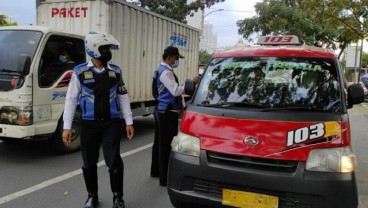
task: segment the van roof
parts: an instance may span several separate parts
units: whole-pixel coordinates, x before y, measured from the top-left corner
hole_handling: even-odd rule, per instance
[[[24,30],[35,31],[39,31],[45,34],[50,33],[57,33],[70,34],[70,33],[60,30],[57,30],[42,26],[29,25],[27,26],[6,26],[0,27],[0,30]],[[76,34],[72,34],[73,35],[80,36],[78,37],[83,37],[83,36]]]
[[[213,58],[241,57],[257,57],[261,56],[268,57],[272,56],[281,57],[308,57],[331,58],[335,58],[336,54],[332,50],[318,47],[304,45],[300,46],[288,45],[280,45],[278,46],[247,46],[237,47],[221,52],[214,54]]]

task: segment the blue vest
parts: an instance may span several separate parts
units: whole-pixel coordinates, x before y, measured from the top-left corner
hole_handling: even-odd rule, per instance
[[[85,63],[75,67],[74,70],[80,82],[81,86],[81,94],[79,99],[79,103],[81,108],[83,120],[107,120],[116,118],[120,118],[120,110],[119,99],[117,95],[117,91],[119,82],[122,78],[121,74],[122,74],[121,70],[119,67],[110,64],[111,69],[105,68],[104,71],[99,73],[94,67],[87,67],[87,63]]]
[[[158,109],[159,111],[172,110],[177,110],[182,109],[182,100],[181,96],[177,97],[173,96],[170,92],[161,82],[159,78],[164,70],[170,70],[166,65],[162,65],[162,63],[157,69],[159,75],[157,79],[158,99],[157,97],[158,105]],[[173,73],[174,76],[177,83],[178,83],[178,80],[175,74]]]

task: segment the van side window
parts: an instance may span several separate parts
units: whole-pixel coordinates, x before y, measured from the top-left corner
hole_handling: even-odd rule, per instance
[[[47,42],[43,50],[39,65],[38,76],[39,84],[41,88],[50,87],[55,84],[63,75],[67,71],[73,70],[73,68],[81,63],[85,62],[84,40],[80,39],[57,36],[51,36]]]

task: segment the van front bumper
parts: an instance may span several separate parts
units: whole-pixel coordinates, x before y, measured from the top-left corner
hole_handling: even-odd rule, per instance
[[[0,124],[0,137],[8,138],[21,139],[34,136],[35,134],[35,129],[33,125],[29,126],[10,125],[4,124]]]
[[[295,170],[291,171],[284,171],[258,168],[243,167],[232,164],[218,163],[210,160],[206,151],[202,150],[199,158],[172,152],[170,156],[168,179],[168,191],[170,199],[173,204],[183,203],[185,204],[200,205],[200,207],[224,207],[222,204],[222,193],[223,189],[236,190],[270,195],[278,197],[279,201],[278,208],[318,208],[322,207],[327,208],[356,208],[358,205],[358,200],[355,173],[339,173],[313,172],[305,170],[305,162],[295,162]]]

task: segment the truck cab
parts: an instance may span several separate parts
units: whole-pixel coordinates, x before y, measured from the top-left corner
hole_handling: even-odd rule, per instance
[[[61,139],[62,127],[62,116],[67,89],[71,76],[73,67],[81,63],[85,62],[84,37],[52,30],[45,27],[31,26],[17,26],[13,27],[0,27],[0,139],[7,142],[16,139],[26,139],[43,137],[47,137],[51,138],[57,150],[64,152],[74,151],[79,148],[79,129],[77,124],[79,119],[77,114],[73,127],[73,143],[69,146],[64,146]],[[68,60],[60,59],[66,50],[69,55]]]
[[[355,156],[352,151],[348,108],[363,101],[364,94],[360,84],[352,84],[345,92],[342,69],[334,52],[323,48],[301,45],[296,36],[267,36],[258,38],[258,46],[236,48],[215,54],[205,70],[191,102],[184,114],[178,135],[173,139],[169,165],[168,184],[169,197],[174,207],[192,207],[194,203],[202,207],[235,207],[278,208],[291,207],[316,208],[321,207],[330,208],[357,208],[358,198],[355,173],[356,167]]]

